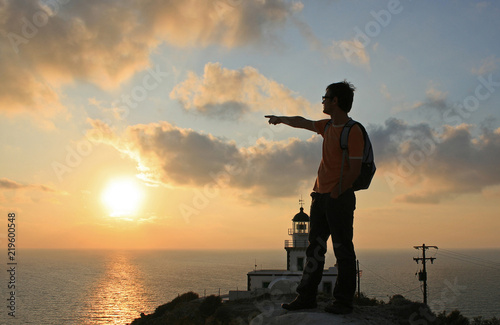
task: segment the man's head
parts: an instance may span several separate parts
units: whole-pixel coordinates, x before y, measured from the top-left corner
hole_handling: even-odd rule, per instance
[[[329,101],[327,100],[333,101],[336,96],[337,99],[337,104],[341,110],[345,112],[345,113],[349,113],[352,107],[353,100],[355,88],[352,84],[344,80],[345,81],[330,84],[326,89],[326,93],[325,97],[324,102]]]

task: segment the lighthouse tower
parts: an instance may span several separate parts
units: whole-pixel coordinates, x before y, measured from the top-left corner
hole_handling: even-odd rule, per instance
[[[290,240],[285,240],[285,244],[284,247],[287,253],[287,271],[303,271],[306,262],[306,249],[308,245],[309,225],[309,217],[303,210],[303,200],[299,199],[300,208],[300,212],[295,215],[292,220],[292,228],[288,228],[288,234],[293,238]]]
[[[229,300],[235,299],[253,297],[265,293],[271,293],[275,292],[280,294],[287,293],[294,293],[298,285],[301,280],[306,263],[306,250],[308,246],[308,239],[310,228],[310,218],[304,211],[302,199],[299,200],[300,210],[292,219],[292,228],[288,228],[288,234],[292,238],[285,241],[284,247],[287,254],[287,266],[286,270],[266,269],[257,270],[257,264],[254,270],[247,273],[247,290],[245,295],[240,291],[229,291]],[[333,294],[333,286],[337,277],[337,270],[334,266],[323,270],[322,280],[318,286],[318,291],[329,294]]]

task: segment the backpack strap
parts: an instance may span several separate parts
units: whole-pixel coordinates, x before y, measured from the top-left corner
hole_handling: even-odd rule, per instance
[[[332,123],[332,120],[330,119],[325,126],[324,130],[324,134],[326,134],[327,129],[329,128]]]
[[[348,137],[351,129],[355,124],[359,124],[360,123],[352,119],[349,119],[349,120],[344,126],[341,133],[340,142],[340,146],[342,150],[347,150],[348,148]]]
[[[342,150],[342,157],[341,170],[339,184],[339,196],[342,192],[342,184],[343,172],[345,161],[348,151],[348,137],[351,129],[355,124],[359,124],[360,123],[356,121],[351,118],[349,120],[344,126],[341,133],[340,140],[340,146]],[[325,130],[326,132],[326,127]]]

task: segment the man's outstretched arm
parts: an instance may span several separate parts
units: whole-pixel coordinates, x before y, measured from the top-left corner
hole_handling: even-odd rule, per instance
[[[314,127],[314,121],[310,120],[308,120],[300,116],[281,116],[267,115],[264,117],[269,118],[269,124],[273,124],[274,125],[282,123],[288,125],[292,127],[306,129],[311,131],[316,132],[316,131]]]

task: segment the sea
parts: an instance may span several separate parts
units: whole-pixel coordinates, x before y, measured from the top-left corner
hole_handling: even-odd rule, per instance
[[[14,275],[15,289],[7,289],[13,278],[5,255],[0,262],[5,269],[0,276],[1,297],[0,324],[128,324],[142,313],[152,313],[158,306],[166,303],[183,293],[190,291],[198,293],[201,297],[211,295],[225,295],[230,290],[247,290],[247,272],[257,269],[286,269],[286,250],[187,250],[36,250],[18,249]],[[458,310],[466,317],[500,318],[500,249],[478,250],[441,249],[428,249],[425,256],[435,258],[426,262],[428,295],[428,304],[436,312]],[[391,296],[400,294],[411,300],[423,301],[422,283],[417,275],[422,269],[421,261],[417,264],[414,258],[422,257],[422,251],[411,248],[406,250],[358,250],[357,255],[361,272],[360,289],[366,296],[387,302]],[[330,251],[327,256],[326,267],[335,265],[335,257]]]

